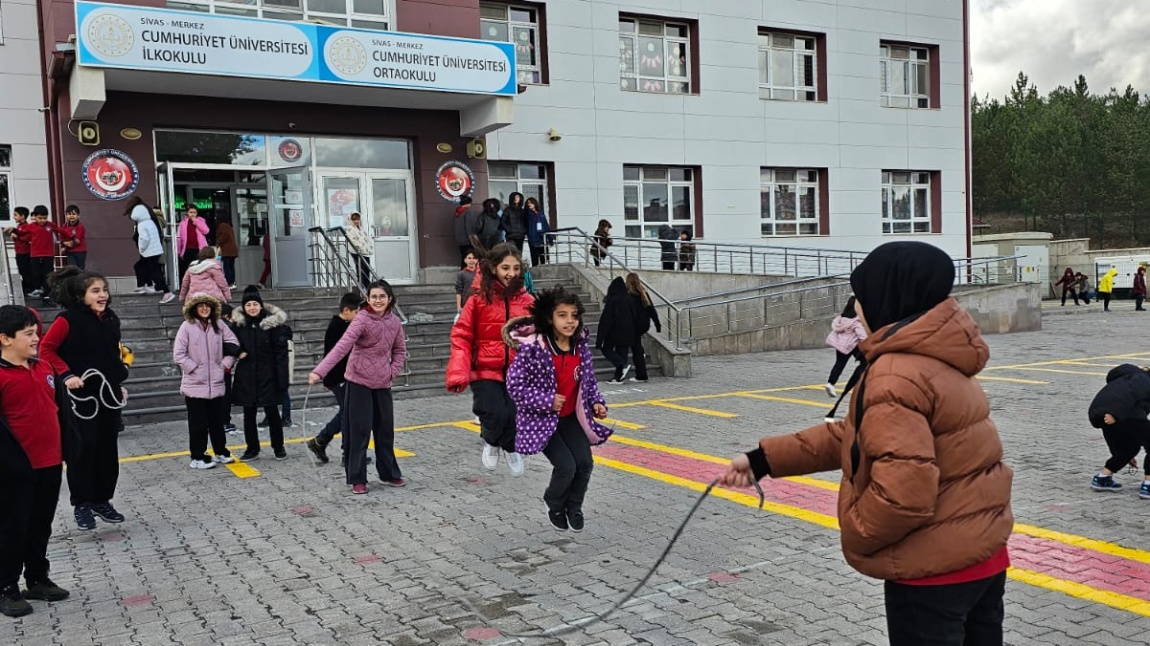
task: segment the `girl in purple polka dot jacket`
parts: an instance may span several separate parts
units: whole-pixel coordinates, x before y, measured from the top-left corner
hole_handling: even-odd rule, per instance
[[[558,287],[540,293],[531,308],[531,316],[514,318],[503,327],[504,342],[518,351],[506,375],[507,390],[516,407],[516,452],[525,456],[543,452],[553,466],[551,481],[544,494],[549,523],[556,530],[581,532],[584,528],[583,501],[589,485],[593,464],[591,446],[604,443],[613,432],[598,421],[606,417],[607,408],[596,381],[591,353],[582,319],[585,309],[577,295]]]

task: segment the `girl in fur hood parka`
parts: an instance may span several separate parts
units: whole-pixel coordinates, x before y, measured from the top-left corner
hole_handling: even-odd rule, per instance
[[[531,307],[531,316],[512,319],[504,326],[504,339],[517,353],[508,370],[506,381],[508,392],[516,407],[516,452],[527,455],[543,452],[553,466],[551,481],[544,494],[550,525],[560,531],[582,531],[584,527],[583,502],[590,480],[593,464],[590,446],[604,443],[613,432],[596,420],[606,418],[607,408],[596,381],[592,357],[582,322],[584,308],[577,295],[558,287],[543,291]]]
[[[232,402],[244,409],[244,432],[247,448],[240,459],[249,460],[259,457],[260,447],[256,421],[257,408],[263,407],[269,426],[270,442],[277,461],[286,459],[282,419],[278,407],[289,384],[289,344],[292,330],[286,325],[287,313],[275,306],[264,303],[257,286],[251,284],[244,290],[240,309],[233,311],[233,323],[240,348],[239,360],[234,371]]]
[[[231,291],[222,267],[217,258],[217,251],[215,247],[207,247],[202,249],[194,262],[190,264],[181,281],[180,297],[181,301],[187,301],[190,296],[205,294],[215,297],[221,304],[230,301]]]
[[[225,424],[229,405],[226,395],[225,372],[231,368],[240,349],[236,336],[225,322],[220,320],[221,301],[209,294],[199,293],[186,298],[183,310],[185,320],[178,330],[173,349],[173,359],[182,371],[181,392],[185,398],[188,419],[189,443],[191,461],[189,466],[194,469],[206,469],[235,461],[226,446]],[[206,450],[210,436],[214,459],[207,455]]]

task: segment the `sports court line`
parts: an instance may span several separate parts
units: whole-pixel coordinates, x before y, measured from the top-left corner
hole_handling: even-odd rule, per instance
[[[1016,370],[1025,371],[1034,371],[1041,372],[1087,376],[1101,376],[1105,377],[1107,373],[1084,371],[1069,370],[1038,367],[1032,367],[1030,368],[1019,368]]]
[[[648,405],[657,407],[721,418],[730,419],[740,417],[736,414],[726,412],[680,405],[667,401],[659,400],[657,401],[651,401]]]
[[[1150,357],[1150,352],[1143,352],[1139,353],[1132,353],[1113,355],[1108,355],[1085,357],[1069,357],[1060,359],[1037,362],[987,367],[983,371],[994,370],[1009,370],[1013,369],[1046,366],[1063,364],[1068,361],[1087,361],[1113,359],[1122,359],[1145,358]]]
[[[1047,385],[1051,382],[1046,381],[1023,379],[1013,378],[997,377],[978,375],[976,378],[981,381],[990,381],[1014,383],[1033,385]]]
[[[758,394],[753,392],[740,392],[729,395],[733,397],[748,398],[777,402],[814,406],[828,410],[833,406],[834,400],[819,402],[812,400]]]

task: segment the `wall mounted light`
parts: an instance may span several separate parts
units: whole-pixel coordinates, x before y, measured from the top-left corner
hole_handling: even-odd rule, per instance
[[[451,153],[453,151],[453,147],[450,143],[442,142],[436,145],[436,150],[439,152],[445,154]]]

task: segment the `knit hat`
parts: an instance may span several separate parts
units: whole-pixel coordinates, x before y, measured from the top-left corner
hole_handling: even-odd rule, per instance
[[[263,300],[257,285],[252,284],[245,287],[241,301],[241,305],[247,305],[245,304],[253,300],[263,306]]]

